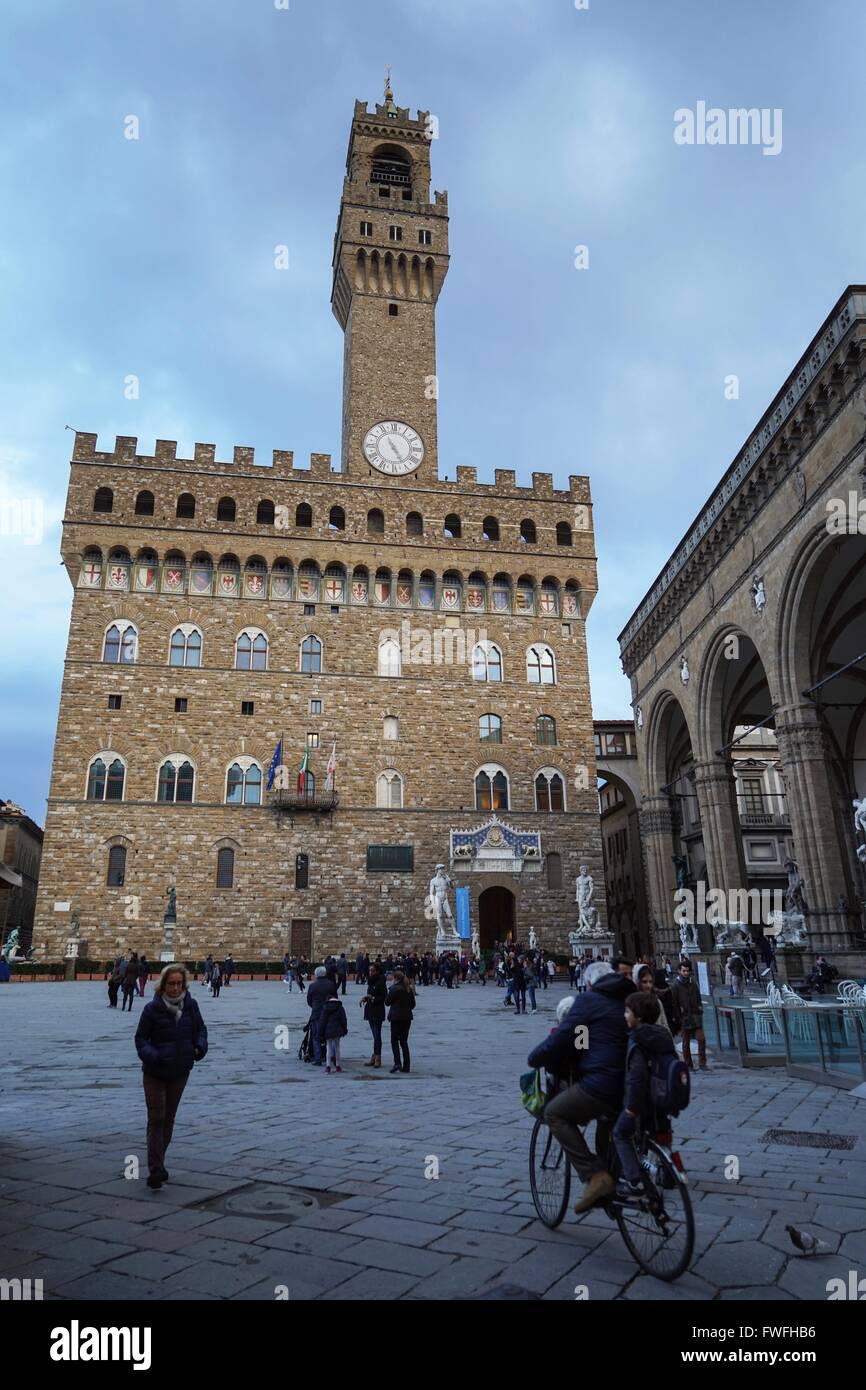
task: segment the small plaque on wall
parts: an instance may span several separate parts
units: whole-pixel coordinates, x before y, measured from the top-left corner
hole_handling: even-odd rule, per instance
[[[69,912],[72,903],[68,901],[55,901],[54,906],[54,912]]]

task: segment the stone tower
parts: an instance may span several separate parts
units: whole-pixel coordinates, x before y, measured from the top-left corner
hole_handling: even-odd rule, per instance
[[[448,194],[436,192],[430,202],[430,148],[436,120],[420,110],[415,119],[395,104],[389,80],[381,103],[371,115],[365,103],[356,100],[334,248],[332,308],[345,334],[342,431],[342,471],[351,477],[400,482],[411,473],[421,481],[437,478],[437,393],[435,347],[435,306],[448,269]]]
[[[333,309],[345,335],[342,468],[317,452],[306,465],[277,448],[268,467],[242,444],[222,458],[205,442],[181,458],[174,440],[157,439],[151,453],[130,435],[100,448],[95,433],[75,434],[61,552],[72,584],[72,605],[34,937],[52,959],[63,957],[73,907],[81,922],[81,959],[106,960],[125,948],[161,955],[167,884],[177,888],[177,923],[171,947],[185,961],[232,951],[238,963],[280,962],[285,949],[319,961],[328,953],[433,948],[435,930],[424,909],[435,865],[444,863],[462,895],[452,903],[486,948],[509,936],[564,952],[575,920],[575,878],[582,863],[603,882],[585,623],[597,586],[589,479],[536,472],[520,486],[510,457],[497,456],[486,480],[455,458],[438,478],[434,314],[448,262],[446,196],[429,201],[430,119],[396,107],[389,87],[373,113],[356,103],[335,249]],[[279,745],[282,778],[268,778]]]

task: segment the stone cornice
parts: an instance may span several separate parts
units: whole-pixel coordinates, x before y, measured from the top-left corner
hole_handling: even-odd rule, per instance
[[[866,352],[866,286],[849,286],[822,326],[734,462],[619,637],[621,657],[627,674],[631,675],[664,630],[672,622],[736,538],[735,506],[749,493],[742,522],[747,522],[837,413],[856,383],[849,381],[853,371],[859,381]]]

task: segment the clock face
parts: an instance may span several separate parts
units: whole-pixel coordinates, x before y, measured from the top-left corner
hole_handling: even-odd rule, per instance
[[[420,466],[424,457],[424,445],[417,431],[403,421],[384,421],[376,424],[364,435],[363,450],[368,464],[384,474],[397,476],[411,473]]]

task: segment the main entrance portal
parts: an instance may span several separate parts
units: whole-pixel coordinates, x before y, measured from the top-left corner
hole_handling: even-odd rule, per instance
[[[513,940],[515,935],[515,896],[509,889],[499,886],[493,886],[483,891],[479,897],[479,936],[481,949],[492,949],[496,941]]]

